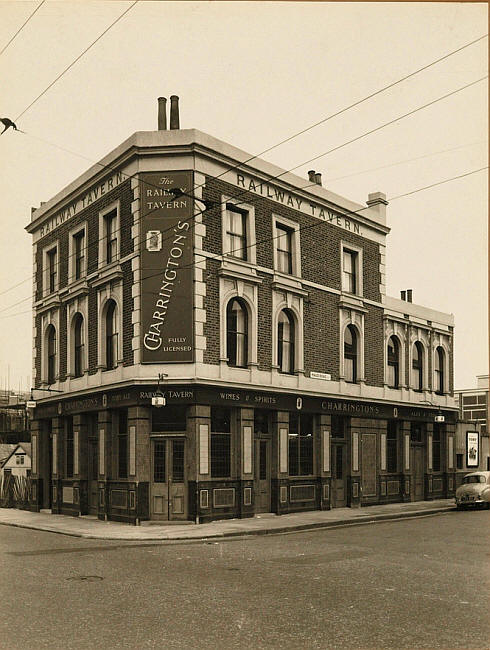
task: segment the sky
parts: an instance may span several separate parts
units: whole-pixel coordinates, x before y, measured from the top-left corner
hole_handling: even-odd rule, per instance
[[[138,2],[48,89],[55,79],[133,3],[116,1],[68,2],[0,1],[0,116],[12,118],[24,133],[8,131],[0,138],[0,194],[2,198],[0,242],[0,388],[30,388],[32,361],[32,243],[24,229],[30,220],[31,206],[39,206],[136,131],[157,130],[157,97],[180,96],[180,128],[196,128],[254,155],[487,33],[487,3],[171,2]],[[307,178],[311,165],[302,163],[394,119],[393,124],[313,162],[327,189],[364,205],[370,192],[383,191],[389,199],[488,166],[488,82],[487,78],[403,119],[396,118],[487,75],[488,47],[487,37],[434,66],[263,155],[264,159]],[[413,302],[455,315],[455,389],[476,386],[476,376],[488,373],[487,169],[392,201],[388,205],[387,294],[398,298],[402,289],[413,289]],[[7,47],[12,37],[38,6],[37,11]]]

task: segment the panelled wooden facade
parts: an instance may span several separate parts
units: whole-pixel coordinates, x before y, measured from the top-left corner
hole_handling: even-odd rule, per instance
[[[124,522],[183,520],[204,521],[231,517],[437,498],[453,494],[455,469],[452,316],[385,295],[386,199],[380,192],[371,194],[365,207],[323,189],[314,173],[309,182],[197,131],[176,129],[137,133],[34,213],[27,229],[34,239],[33,363],[37,405],[32,414],[31,507],[69,515],[90,515]],[[165,406],[152,406],[152,398],[164,395]]]

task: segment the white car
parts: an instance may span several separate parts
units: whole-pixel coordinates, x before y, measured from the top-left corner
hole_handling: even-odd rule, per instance
[[[462,484],[457,489],[455,495],[456,506],[458,510],[464,509],[471,506],[472,507],[480,506],[490,508],[490,471],[475,471],[464,476]]]

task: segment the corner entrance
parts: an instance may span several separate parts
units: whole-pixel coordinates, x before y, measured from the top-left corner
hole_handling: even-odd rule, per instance
[[[332,474],[331,497],[331,503],[332,507],[347,507],[347,501],[346,468],[346,445],[343,443],[332,443]]]
[[[152,441],[151,464],[152,481],[150,487],[150,516],[152,520],[159,520],[166,521],[187,519],[187,488],[185,480],[185,438],[157,438]]]
[[[254,479],[255,509],[255,513],[270,512],[271,506],[271,501],[270,478],[271,474],[270,467],[270,440],[264,439],[255,439],[255,461],[254,466],[255,472]]]

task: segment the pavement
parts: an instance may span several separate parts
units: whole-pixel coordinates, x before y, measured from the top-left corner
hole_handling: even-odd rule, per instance
[[[0,508],[0,524],[91,539],[138,541],[203,540],[241,536],[275,534],[314,529],[365,524],[380,521],[426,516],[455,510],[454,498],[440,500],[389,504],[355,508],[338,508],[327,511],[312,511],[287,514],[278,516],[271,513],[257,515],[253,518],[220,520],[204,524],[196,524],[192,522],[177,524],[146,522],[139,526],[110,521],[102,521],[92,516],[72,516],[52,514],[48,511],[38,513],[8,508]]]

